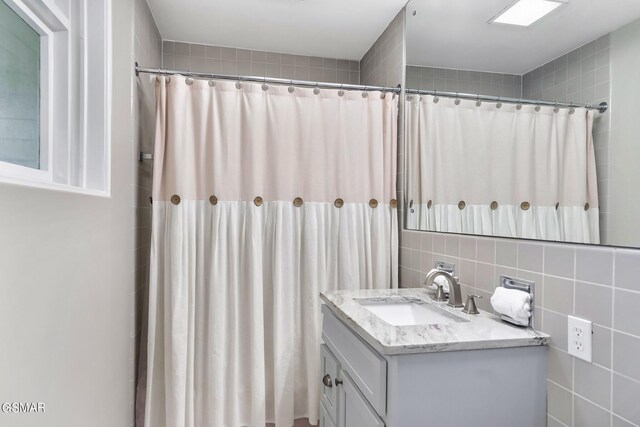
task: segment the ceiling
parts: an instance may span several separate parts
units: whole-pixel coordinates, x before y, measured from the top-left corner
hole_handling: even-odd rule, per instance
[[[407,64],[446,68],[523,74],[599,37],[608,33],[640,17],[640,0],[569,0],[569,3],[527,28],[487,23],[490,19],[510,4],[513,0],[410,0],[407,9]]]
[[[163,39],[267,51],[344,59],[360,60],[405,4],[407,0],[147,0]]]

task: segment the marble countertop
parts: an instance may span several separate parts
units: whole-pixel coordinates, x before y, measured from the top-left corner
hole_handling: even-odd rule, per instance
[[[431,299],[430,292],[425,289],[415,288],[399,289],[340,291],[321,293],[321,298],[333,312],[367,342],[383,355],[392,355],[449,351],[487,349],[514,347],[548,345],[549,335],[528,328],[515,326],[505,322],[493,314],[482,311],[477,315],[467,315],[458,308],[447,307],[446,302],[437,302]],[[387,301],[412,302],[432,305],[467,320],[452,321],[448,323],[438,324],[395,326],[385,322],[366,308],[366,303]]]

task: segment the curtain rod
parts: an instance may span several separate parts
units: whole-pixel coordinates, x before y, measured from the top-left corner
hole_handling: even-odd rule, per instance
[[[520,98],[494,96],[444,91],[410,89],[406,89],[405,92],[408,95],[412,94],[440,96],[450,98],[454,98],[470,100],[493,102],[499,102],[515,104],[522,104],[533,105],[550,106],[564,108],[583,108],[597,110],[601,113],[607,112],[608,107],[608,102],[602,102],[599,104],[583,104],[541,100],[535,100]]]
[[[222,79],[238,81],[245,81],[276,84],[299,86],[301,87],[335,89],[366,91],[377,91],[395,93],[400,93],[400,87],[390,87],[363,85],[347,84],[323,82],[316,82],[292,79],[274,78],[254,76],[227,75],[223,74],[160,69],[148,68],[140,67],[136,61],[135,66],[136,77],[141,73],[161,75],[181,75],[187,77],[214,79]]]

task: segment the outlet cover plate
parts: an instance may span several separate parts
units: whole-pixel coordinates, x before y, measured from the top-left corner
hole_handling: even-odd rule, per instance
[[[590,321],[572,316],[568,316],[568,352],[572,355],[591,363],[592,361],[592,322]]]

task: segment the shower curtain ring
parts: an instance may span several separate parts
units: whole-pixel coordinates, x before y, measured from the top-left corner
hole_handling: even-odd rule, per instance
[[[367,98],[368,96],[368,91],[367,93],[368,88],[369,87],[365,85],[364,88],[362,95],[363,98]]]
[[[522,98],[519,98],[517,103],[516,108],[517,110],[521,110],[522,108]]]
[[[289,93],[293,93],[295,89],[293,85],[293,80],[290,80],[290,85],[288,89],[288,91]]]
[[[480,94],[477,94],[477,99],[475,105],[478,107],[480,107],[482,103],[480,99]]]
[[[456,92],[456,95],[454,103],[455,105],[459,105],[461,101],[460,102],[459,96],[459,92]]]
[[[316,86],[313,91],[315,95],[318,95],[320,93],[319,84],[320,83],[316,82]]]
[[[439,102],[439,98],[437,94],[437,92],[438,91],[434,90],[434,94],[433,103],[437,103]]]
[[[210,79],[208,83],[210,87],[214,87],[216,84],[215,80],[214,79],[215,74],[214,76],[213,72],[210,76]]]
[[[575,109],[572,101],[570,104],[569,110],[569,114],[573,114],[575,111]]]
[[[343,86],[343,84],[340,84],[340,88],[338,92],[338,96],[341,97],[344,95]]]
[[[539,112],[541,108],[540,105],[540,100],[538,100],[536,104],[535,111],[538,112]]]
[[[498,97],[496,105],[496,108],[500,109],[502,106],[501,97]]]
[[[263,82],[262,89],[263,91],[267,91],[269,88],[269,87],[266,83],[266,76],[263,77]]]
[[[554,113],[558,113],[559,111],[559,107],[557,99],[555,102]]]

